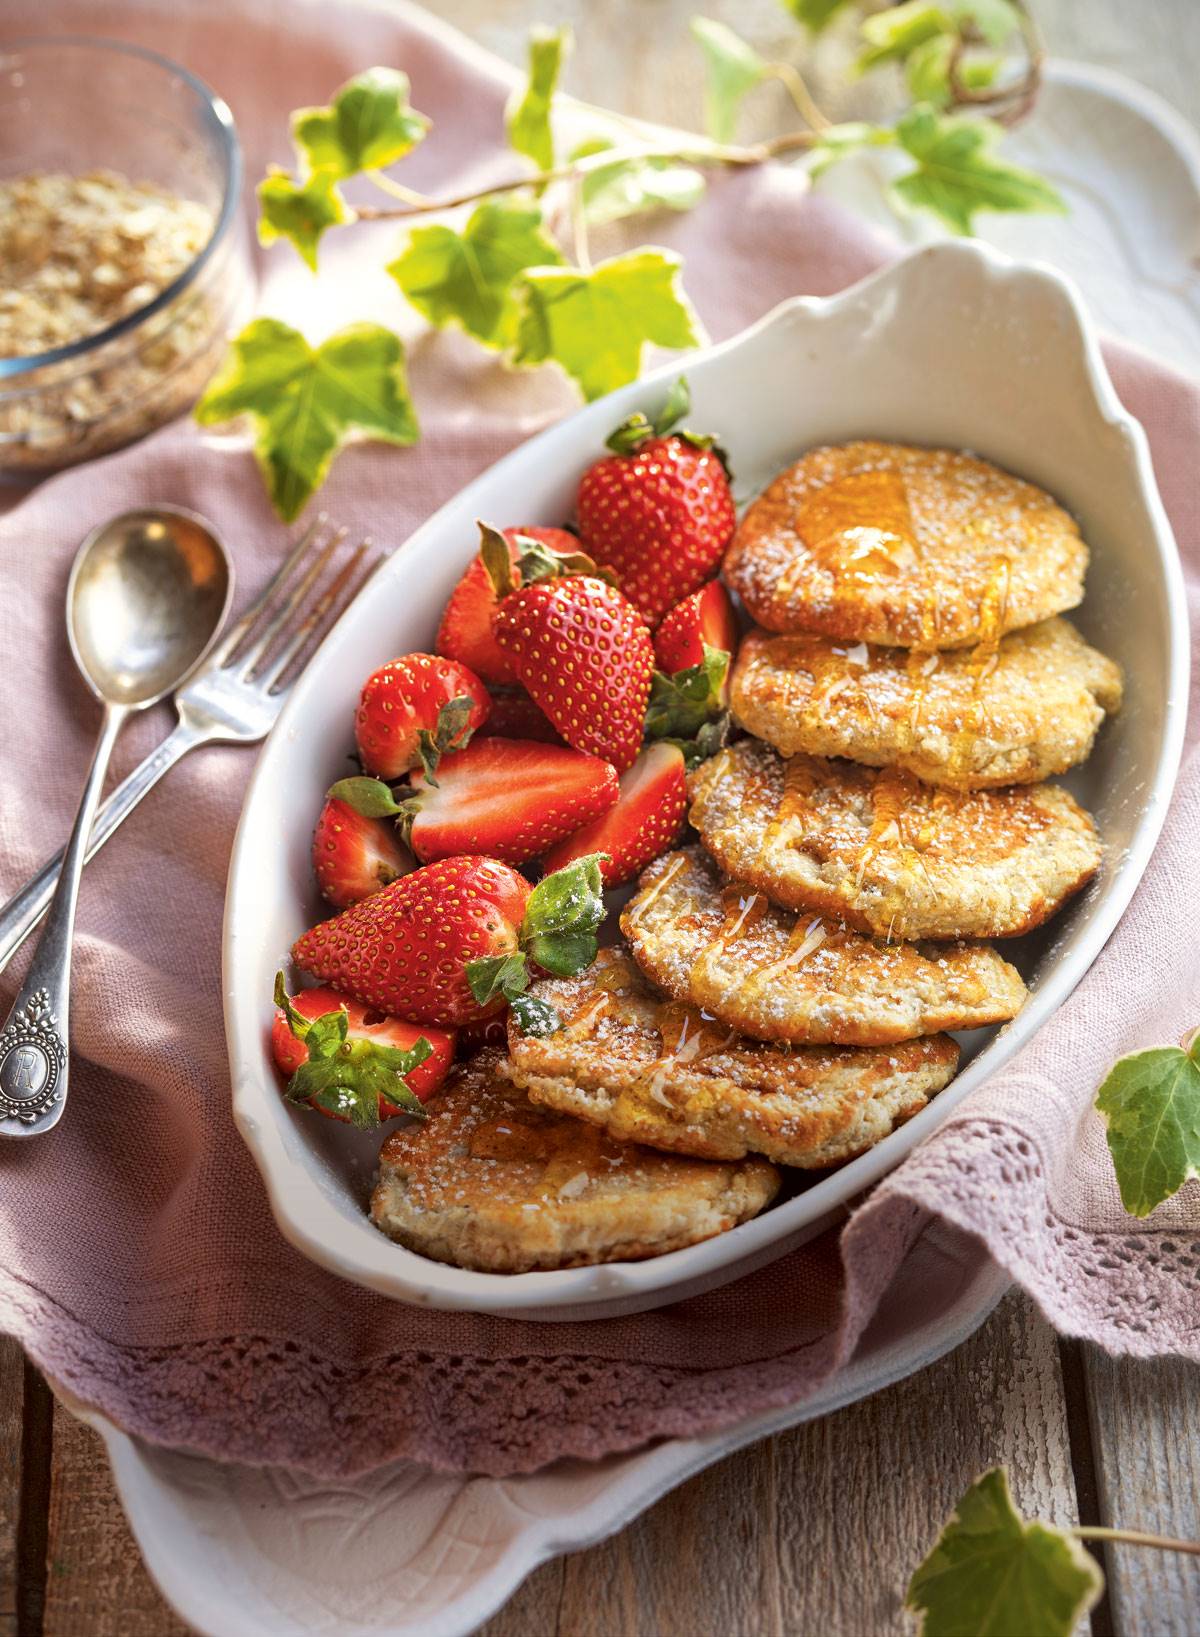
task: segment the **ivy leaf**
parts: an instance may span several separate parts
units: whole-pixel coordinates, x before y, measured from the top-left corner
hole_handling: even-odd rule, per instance
[[[310,171],[329,170],[339,180],[363,171],[383,169],[408,154],[425,136],[431,122],[410,105],[410,81],[404,72],[377,66],[353,78],[340,88],[329,106],[297,109],[292,116],[292,137],[298,153]]]
[[[572,43],[571,31],[567,28],[556,30],[539,27],[532,30],[529,46],[529,78],[523,94],[510,108],[507,117],[507,128],[510,145],[517,151],[529,157],[540,171],[548,170],[554,165],[554,143],[550,117],[552,102],[563,63]]]
[[[967,1491],[934,1546],[912,1577],[905,1605],[921,1615],[920,1637],[1069,1637],[1082,1615],[1099,1600],[1105,1582],[1099,1568],[1079,1543],[1060,1530],[1036,1521],[1027,1523],[1014,1508],[1004,1469],[995,1467],[982,1475]]]
[[[564,259],[555,242],[543,230],[541,210],[535,205],[486,200],[473,211],[461,233],[445,225],[419,226],[411,232],[402,254],[386,268],[411,304],[437,329],[456,324],[486,345],[498,348],[510,340],[514,322],[510,295],[515,278],[531,267],[562,265]]]
[[[696,15],[689,26],[705,57],[704,123],[708,134],[716,141],[726,143],[734,139],[737,109],[743,97],[766,77],[769,66],[759,53],[724,23]]]
[[[950,67],[955,45],[954,35],[934,36],[910,53],[905,64],[906,83],[914,100],[927,102],[936,108],[945,107],[951,98]],[[958,77],[969,89],[984,89],[993,83],[1001,65],[999,57],[973,55],[959,60]]]
[[[1152,1048],[1126,1055],[1113,1066],[1100,1088],[1095,1105],[1106,1120],[1108,1144],[1125,1209],[1136,1217],[1145,1217],[1192,1178],[1200,1176],[1200,1038],[1186,1050],[1179,1047]]]
[[[260,317],[235,336],[225,361],[193,412],[201,425],[219,424],[244,414],[251,416],[256,430],[256,451],[274,507],[284,521],[292,521],[324,479],[334,457],[352,432],[359,431],[400,446],[415,442],[420,433],[406,383],[403,343],[394,333],[369,322],[346,327],[314,349],[300,332],[277,320]]]
[[[787,10],[814,34],[818,34],[825,28],[838,12],[844,9],[848,0],[782,0]]]
[[[583,212],[590,225],[604,225],[640,213],[660,209],[689,210],[699,203],[707,188],[702,172],[664,155],[620,160],[585,173],[582,183]],[[572,160],[599,154],[615,145],[606,138],[594,138],[580,144],[569,156]]]
[[[271,167],[257,190],[260,206],[258,233],[260,243],[267,246],[282,238],[289,239],[311,270],[317,271],[317,245],[327,228],[354,220],[354,215],[337,189],[337,173],[331,169],[318,170],[299,183],[278,167]]]
[[[1011,0],[957,0],[952,9],[956,20],[960,23],[972,23],[987,43],[995,47],[1001,46],[1020,26],[1020,18],[1018,10]]]
[[[854,72],[861,74],[889,62],[903,62],[911,52],[931,39],[943,34],[952,38],[957,34],[956,25],[945,7],[930,0],[905,0],[901,3],[863,19],[859,29],[867,47],[854,64]]]
[[[893,145],[896,141],[895,134],[890,127],[863,122],[848,122],[826,127],[819,133],[819,139],[809,151],[809,174],[816,181],[831,165],[864,147]]]
[[[646,342],[676,349],[694,346],[698,340],[694,313],[679,287],[680,258],[666,250],[646,248],[604,261],[588,272],[565,268],[540,268],[527,271],[516,286],[520,305],[513,359],[517,364],[538,364],[553,359],[577,382],[588,400],[596,398],[638,377]]]
[[[940,115],[925,103],[908,110],[896,125],[898,142],[918,161],[917,169],[894,182],[889,191],[899,206],[931,211],[956,233],[970,234],[975,213],[982,210],[1066,213],[1066,206],[1057,191],[1044,179],[995,155],[993,148],[1002,133],[1001,127],[987,119]]]

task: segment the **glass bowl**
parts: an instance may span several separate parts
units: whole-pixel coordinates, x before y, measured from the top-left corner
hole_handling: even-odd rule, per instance
[[[131,307],[89,335],[20,356],[0,356],[0,479],[22,480],[99,455],[131,442],[189,409],[216,368],[231,332],[247,315],[252,296],[251,265],[240,210],[242,159],[233,119],[227,104],[192,73],[147,49],[100,39],[60,36],[13,41],[0,46],[0,182],[21,176],[116,174],[133,184],[145,184],[203,207],[213,222],[206,239],[165,286],[140,298],[136,283],[125,299]],[[18,304],[25,298],[14,284],[5,292],[0,268],[0,300]]]

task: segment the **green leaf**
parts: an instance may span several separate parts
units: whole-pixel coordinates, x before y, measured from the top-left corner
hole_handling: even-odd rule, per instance
[[[925,42],[909,54],[905,66],[906,81],[914,100],[927,102],[936,108],[943,108],[951,100],[950,66],[954,49],[954,36],[940,35]],[[983,89],[992,84],[1001,65],[999,57],[972,55],[960,59],[957,76],[969,89]]]
[[[702,762],[717,754],[729,741],[732,731],[732,718],[730,712],[724,711],[718,716],[705,722],[691,739],[667,736],[658,742],[673,745],[684,755],[686,769],[690,772]]]
[[[328,168],[340,180],[363,171],[384,169],[409,153],[425,136],[431,121],[411,107],[409,77],[401,71],[375,66],[342,85],[329,106],[297,109],[292,115],[292,136],[299,156],[310,172]]]
[[[1082,1615],[1099,1600],[1104,1584],[1100,1569],[1079,1543],[1061,1531],[1039,1522],[1026,1522],[1014,1508],[1003,1468],[992,1468],[969,1488],[931,1551],[913,1575],[908,1588],[907,1607],[921,1614],[920,1637],[1069,1637]]]
[[[654,672],[645,720],[645,737],[649,740],[667,738],[691,740],[704,724],[721,713],[723,706],[722,690],[730,661],[730,653],[705,645],[703,662],[670,676],[660,671]]]
[[[894,130],[889,127],[863,122],[848,122],[825,127],[819,134],[819,140],[809,151],[809,174],[815,180],[834,163],[851,153],[865,147],[894,145],[896,139]]]
[[[285,1093],[290,1101],[312,1103],[330,1113],[343,1117],[362,1129],[374,1129],[383,1119],[381,1100],[425,1119],[425,1111],[404,1077],[429,1058],[433,1048],[423,1035],[406,1050],[369,1039],[349,1039],[348,1013],[342,1006],[309,1020],[295,1008],[287,994],[282,971],[277,973],[273,998],[285,1013],[291,1032],[306,1045],[309,1059],[298,1067],[289,1080]]]
[[[541,998],[526,994],[515,996],[511,1003],[512,1014],[525,1034],[540,1038],[555,1032],[561,1025],[561,1019],[553,1006]]]
[[[663,156],[649,156],[645,158],[628,158],[585,172],[582,182],[583,213],[589,224],[600,226],[640,213],[663,209],[685,211],[697,205],[705,194],[706,182],[701,172],[675,159]],[[571,160],[587,157],[612,149],[615,145],[606,138],[594,138],[580,144],[570,155]]]
[[[1136,1217],[1145,1217],[1192,1178],[1200,1176],[1200,1043],[1194,1042],[1188,1052],[1178,1047],[1151,1048],[1124,1056],[1113,1067],[1100,1087],[1095,1106],[1107,1121],[1107,1139],[1125,1209]]]
[[[843,10],[849,0],[782,0],[785,7],[794,17],[814,34],[820,33],[839,11]]]
[[[354,776],[336,782],[327,792],[327,797],[344,801],[362,816],[370,818],[398,816],[405,810],[396,802],[389,786],[381,781],[364,776]]]
[[[690,388],[685,375],[679,375],[671,385],[662,406],[651,419],[643,410],[636,410],[622,422],[605,441],[605,447],[619,454],[630,454],[647,440],[665,435],[677,426],[690,409]],[[713,438],[702,438],[690,432],[680,431],[679,435],[701,447],[712,447]]]
[[[266,178],[259,185],[257,191],[260,207],[258,234],[260,243],[267,246],[282,238],[288,239],[313,271],[317,271],[317,246],[327,228],[354,220],[354,215],[337,189],[337,174],[331,169],[318,170],[299,184],[278,167],[271,167]]]
[[[1017,211],[1065,213],[1066,205],[1051,184],[1033,173],[997,157],[992,150],[1003,130],[991,120],[939,114],[923,103],[908,111],[896,125],[899,143],[918,161],[917,169],[891,184],[890,193],[899,206],[932,211],[956,233],[970,234],[976,211]]]
[[[314,349],[298,331],[277,320],[262,318],[252,321],[234,339],[223,364],[196,407],[194,416],[202,426],[222,423],[247,413],[256,427],[256,451],[274,507],[286,522],[294,519],[324,479],[336,453],[355,430],[397,445],[413,444],[420,434],[407,387],[403,344],[398,336],[376,324],[362,323],[346,327]]]
[[[436,328],[457,324],[486,345],[499,348],[512,339],[514,317],[510,296],[514,280],[528,268],[563,265],[564,259],[557,245],[543,229],[541,209],[536,205],[486,200],[475,209],[461,233],[443,225],[417,227],[411,232],[401,255],[386,267],[408,300]]]
[[[543,879],[531,894],[520,931],[520,943],[533,962],[558,976],[570,976],[584,969],[595,957],[597,946],[595,932],[605,915],[600,864],[603,854],[591,854],[579,859]]]
[[[680,258],[665,250],[645,248],[602,262],[588,273],[573,269],[539,268],[524,273],[517,287],[521,302],[514,353],[516,364],[534,364],[553,360],[577,381],[587,400],[595,399],[638,376],[646,343],[679,349],[695,345],[698,339],[693,311],[679,288]]]
[[[902,3],[864,18],[860,26],[867,47],[853,67],[859,75],[888,62],[902,62],[914,50],[938,35],[957,36],[957,27],[946,8],[929,0],[906,0]]]
[[[1012,0],[953,0],[952,9],[955,19],[960,25],[972,23],[988,44],[997,47],[1003,45],[1010,36],[1020,28],[1020,15]]]
[[[766,77],[769,66],[759,53],[724,23],[696,15],[691,21],[691,30],[703,52],[705,64],[704,121],[707,132],[714,140],[724,143],[732,142],[735,134],[737,110],[743,97]]]
[[[554,144],[550,117],[553,98],[564,59],[571,46],[571,31],[567,28],[556,30],[538,27],[531,32],[529,47],[529,78],[523,94],[510,108],[507,118],[507,128],[510,145],[533,161],[539,171],[551,169],[554,163]]]
[[[479,958],[466,964],[465,973],[474,998],[481,1007],[501,996],[510,1000],[527,989],[529,981],[525,957],[523,953],[513,952],[506,954]]]

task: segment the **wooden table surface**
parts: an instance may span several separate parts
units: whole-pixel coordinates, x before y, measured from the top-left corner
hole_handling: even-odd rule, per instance
[[[911,1629],[899,1606],[906,1578],[971,1478],[991,1463],[1008,1465],[1018,1506],[1054,1521],[1115,1523],[1192,1539],[1200,1536],[1200,1370],[1174,1361],[1144,1365],[1115,1361],[1089,1346],[1058,1340],[1027,1299],[1013,1293],[969,1342],[923,1374],[821,1421],[769,1439],[691,1480],[611,1541],[540,1568],[484,1630],[488,1637],[755,1637],[786,1633],[817,1637],[869,1637]],[[100,1440],[59,1407],[14,1343],[0,1337],[0,1637],[165,1637],[185,1630],[149,1581],[115,1496]],[[698,0],[435,0],[431,8],[498,53],[520,61],[530,21],[570,21],[578,41],[569,84],[579,95],[632,114],[695,126],[700,89],[686,23]],[[1052,51],[1122,70],[1155,89],[1200,124],[1200,0],[1032,0]],[[1122,1547],[1107,1554],[1108,1596],[1090,1618],[1094,1637],[1200,1637],[1200,1561]],[[770,56],[789,37],[789,24],[776,0],[704,0],[704,12],[729,22]],[[758,116],[766,126],[781,113],[766,96]]]

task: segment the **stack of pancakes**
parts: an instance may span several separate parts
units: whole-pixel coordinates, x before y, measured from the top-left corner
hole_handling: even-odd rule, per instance
[[[526,1197],[514,1209],[558,1247],[514,1263],[509,1252],[465,1265],[542,1266],[654,1253],[715,1233],[763,1207],[779,1186],[775,1164],[812,1170],[841,1163],[877,1143],[951,1080],[959,1049],[947,1032],[1011,1019],[1026,998],[1021,975],[983,939],[1012,937],[1044,923],[1100,866],[1096,825],[1064,788],[1043,781],[1084,759],[1104,715],[1120,707],[1121,672],[1059,615],[1081,601],[1088,551],[1073,520],[1043,491],[969,455],[867,442],[814,450],[777,478],[746,514],[724,564],[724,576],[757,624],[742,642],[731,683],[734,718],[747,733],[692,774],[690,818],[701,844],[660,856],[644,874],[620,921],[627,944],[604,951],[584,974],[534,986],[563,1022],[539,1038],[510,1023],[507,1055],[491,1053],[482,1071],[493,1088],[507,1080],[506,1118],[556,1111],[559,1139],[592,1156],[567,1185],[593,1201],[586,1232],[567,1235]],[[614,1227],[631,1204],[626,1188],[616,1217],[592,1195],[592,1176],[626,1176],[638,1155],[643,1198],[635,1227]],[[657,1238],[644,1232],[645,1203],[661,1185],[666,1200]],[[653,1160],[675,1169],[656,1184]]]

